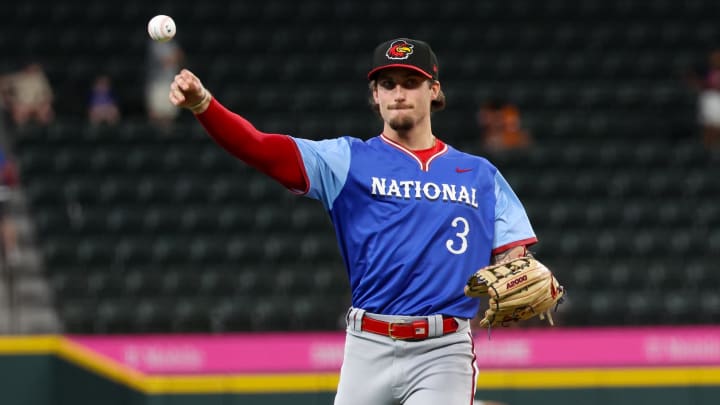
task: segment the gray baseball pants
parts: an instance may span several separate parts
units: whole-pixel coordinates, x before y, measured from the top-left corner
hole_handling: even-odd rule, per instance
[[[473,343],[468,320],[456,319],[460,328],[455,332],[418,341],[403,341],[361,330],[358,316],[366,316],[390,322],[403,322],[421,319],[423,317],[408,317],[371,314],[352,308],[349,312],[343,363],[334,405],[471,405],[474,398],[477,373]]]

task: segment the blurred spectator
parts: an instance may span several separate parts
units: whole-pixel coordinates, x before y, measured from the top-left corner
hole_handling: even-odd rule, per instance
[[[96,77],[91,88],[88,104],[88,120],[93,125],[98,125],[102,124],[113,125],[117,123],[120,118],[120,113],[112,88],[111,78],[106,75],[101,75]]]
[[[510,103],[497,99],[491,99],[481,105],[477,113],[477,121],[481,131],[481,145],[484,150],[488,152],[496,152],[526,148],[531,144],[531,136],[526,130],[522,128],[519,111],[517,107]]]
[[[691,85],[698,93],[698,117],[702,130],[702,136],[704,145],[709,149],[716,149],[720,148],[720,49],[715,49],[709,53],[705,67],[697,71],[691,73],[689,79]]]
[[[7,262],[11,264],[17,262],[19,255],[16,227],[11,217],[6,214],[7,206],[19,182],[18,170],[14,161],[9,158],[0,147],[0,239],[2,251]]]
[[[148,50],[146,78],[146,104],[150,121],[164,129],[169,129],[181,110],[174,106],[169,100],[170,85],[178,72],[185,55],[175,39],[167,42],[149,41]]]
[[[52,122],[54,118],[54,111],[52,106],[53,98],[53,92],[48,79],[40,63],[30,63],[20,71],[3,76],[0,80],[0,86],[4,104],[9,111],[16,128],[22,128],[32,121],[38,124],[45,126]]]

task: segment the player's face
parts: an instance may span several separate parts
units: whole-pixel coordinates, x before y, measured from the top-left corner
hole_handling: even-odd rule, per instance
[[[373,92],[374,98],[379,107],[380,113],[386,123],[395,131],[407,131],[413,128],[421,121],[429,117],[432,100],[437,97],[439,90],[439,83],[430,80],[420,74],[408,69],[396,68],[384,70],[378,74],[376,87]]]

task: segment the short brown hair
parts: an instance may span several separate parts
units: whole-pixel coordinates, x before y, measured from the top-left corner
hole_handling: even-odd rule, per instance
[[[437,97],[437,98],[431,102],[431,107],[430,112],[436,112],[445,109],[446,105],[446,98],[441,88]],[[370,108],[380,115],[379,106],[375,101],[373,96],[373,92],[377,85],[377,81],[374,79],[369,82],[369,96],[368,100]],[[431,83],[433,81],[427,80]]]

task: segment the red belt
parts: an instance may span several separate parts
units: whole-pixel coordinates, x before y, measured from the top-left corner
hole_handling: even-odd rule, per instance
[[[389,337],[398,340],[422,340],[428,338],[429,329],[428,320],[421,320],[409,322],[396,323],[383,321],[364,316],[362,319],[362,325],[361,330]],[[456,320],[452,317],[443,317],[443,335],[455,332],[459,326]]]

